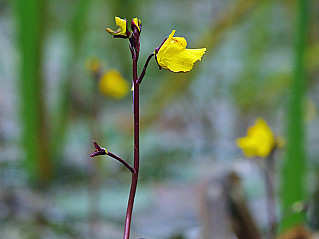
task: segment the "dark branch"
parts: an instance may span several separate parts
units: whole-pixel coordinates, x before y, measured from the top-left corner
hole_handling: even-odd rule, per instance
[[[139,84],[141,83],[143,78],[144,78],[146,71],[146,70],[151,59],[154,55],[154,53],[150,54],[146,61],[143,69],[140,76],[139,77],[137,83]]]
[[[136,172],[134,168],[131,166],[125,161],[121,159],[121,158],[114,154],[110,152],[108,152],[107,155],[119,161],[120,162],[134,174]]]
[[[101,148],[94,140],[93,142],[94,146],[96,149],[96,151],[91,154],[90,157],[93,157],[101,155],[107,155],[119,161],[120,162],[134,174],[136,171],[135,169],[122,159],[116,155],[112,153],[107,151],[105,148]]]

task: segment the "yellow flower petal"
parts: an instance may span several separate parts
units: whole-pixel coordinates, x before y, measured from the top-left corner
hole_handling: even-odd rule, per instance
[[[118,18],[120,17],[115,17],[116,25],[120,28],[116,31],[114,31],[109,28],[106,28],[106,31],[111,34],[114,35],[118,35],[127,36],[127,27],[126,29],[127,23],[125,19]]]
[[[271,130],[265,121],[259,117],[256,121],[255,125],[252,126],[248,129],[246,137],[240,138],[236,141],[238,147],[242,149],[244,153],[247,157],[251,157],[255,156],[266,157],[268,156],[275,146],[275,138]]]
[[[138,18],[133,18],[133,20],[139,31],[141,31],[140,26],[141,22],[142,21],[138,20]]]
[[[126,20],[122,19],[118,17],[115,17],[116,25],[120,27],[122,36],[124,33],[126,36],[126,24],[127,26]]]
[[[194,64],[197,60],[201,60],[201,58],[205,52],[207,48],[197,49],[186,49],[187,43],[184,37],[174,37],[175,31],[174,29],[167,39],[160,48],[157,54],[157,60],[159,65],[164,68],[170,70],[174,72],[187,72],[192,69]]]
[[[99,91],[103,94],[107,96],[109,96],[115,99],[120,99],[127,95],[129,91],[129,85],[127,81],[122,78],[121,73],[114,69],[111,69],[103,75],[102,76],[99,82]]]

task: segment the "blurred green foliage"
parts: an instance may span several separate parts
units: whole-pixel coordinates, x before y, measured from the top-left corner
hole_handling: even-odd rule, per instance
[[[131,65],[129,49],[125,40],[112,38],[105,33],[105,27],[115,28],[114,16],[125,18],[140,17],[143,23],[141,47],[140,70],[149,53],[153,52],[173,29],[177,29],[176,36],[186,36],[189,48],[207,47],[207,52],[200,63],[196,63],[194,70],[187,74],[174,74],[165,70],[159,71],[155,61],[151,61],[141,88],[141,184],[153,188],[155,183],[185,182],[202,179],[210,175],[198,175],[198,168],[225,165],[235,162],[240,155],[234,144],[236,138],[244,134],[248,124],[257,117],[263,116],[272,124],[276,135],[284,135],[284,129],[288,124],[287,145],[287,156],[282,164],[280,159],[278,173],[283,163],[281,197],[283,202],[282,211],[288,210],[295,201],[304,200],[307,193],[304,182],[306,174],[313,174],[314,168],[306,166],[306,154],[309,165],[318,165],[317,158],[319,153],[316,149],[318,122],[317,114],[311,122],[304,122],[302,101],[309,96],[318,109],[318,93],[319,43],[317,31],[316,4],[309,10],[302,9],[292,1],[258,0],[144,1],[115,0],[109,1],[67,1],[13,0],[10,9],[8,1],[0,1],[0,85],[0,148],[4,162],[0,164],[3,172],[0,184],[24,181],[24,171],[34,182],[49,183],[53,178],[52,187],[44,187],[45,190],[61,188],[72,194],[76,188],[91,185],[92,177],[97,174],[102,185],[112,189],[120,187],[123,192],[130,179],[125,169],[109,159],[100,158],[96,161],[89,161],[88,156],[93,149],[91,139],[100,138],[101,144],[130,162],[132,161],[132,126],[131,97],[118,101],[100,96],[96,91],[96,80],[85,67],[86,60],[93,56],[101,60],[103,71],[113,68],[120,70],[127,81],[131,82]],[[295,8],[312,16],[310,24],[296,26]],[[311,38],[309,44],[303,43],[294,48],[293,37],[305,37],[308,25]],[[304,215],[287,218],[282,227],[305,221]],[[16,92],[10,88],[16,78],[20,89],[17,104],[11,103]],[[22,138],[5,123],[8,119],[16,123],[22,131]],[[12,158],[27,162],[26,168],[15,161],[11,162]],[[84,195],[76,205],[87,205]],[[19,117],[9,112],[15,111],[15,105],[18,109]],[[110,198],[113,194],[108,191],[104,196]],[[110,220],[116,217],[107,215]]]
[[[46,27],[47,2],[35,0],[29,1],[14,1],[14,6],[16,10],[18,29],[18,42],[21,55],[20,78],[21,106],[20,104],[22,120],[23,135],[21,144],[26,153],[26,164],[33,182],[48,182],[52,176],[51,162],[49,161],[48,148],[48,133],[46,128],[45,109],[43,85],[43,71],[42,67],[43,63],[42,52]]]
[[[299,0],[296,5],[297,16],[295,32],[295,45],[293,79],[291,86],[291,92],[289,109],[288,114],[287,156],[287,157],[282,174],[282,193],[281,191],[282,205],[283,209],[292,208],[293,204],[299,202],[304,202],[306,199],[306,190],[305,183],[307,167],[307,161],[305,149],[305,125],[304,121],[305,117],[304,98],[306,91],[307,79],[306,52],[308,43],[309,19],[309,15],[310,1]],[[282,219],[282,230],[301,224],[305,224],[305,213],[303,212],[297,212],[290,216]]]

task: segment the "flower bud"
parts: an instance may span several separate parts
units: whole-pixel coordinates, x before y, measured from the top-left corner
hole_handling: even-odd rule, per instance
[[[93,152],[90,156],[91,157],[93,157],[101,155],[107,155],[108,153],[106,149],[105,148],[101,148],[94,140],[93,142],[94,146],[96,149],[97,150]]]
[[[131,28],[133,32],[137,30],[140,34],[141,30],[142,25],[141,20],[137,18],[133,18],[131,22]]]

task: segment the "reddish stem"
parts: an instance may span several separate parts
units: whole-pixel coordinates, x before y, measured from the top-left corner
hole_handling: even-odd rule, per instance
[[[132,217],[132,214],[134,202],[137,186],[138,179],[139,165],[139,87],[137,73],[137,56],[136,56],[134,57],[133,58],[133,85],[134,83],[133,97],[134,131],[134,168],[135,172],[132,175],[132,179],[129,198],[128,203],[125,222],[124,236],[123,239],[129,239],[130,233],[130,229]]]
[[[107,155],[119,161],[120,162],[128,169],[133,173],[135,173],[135,169],[132,167],[125,161],[116,155],[108,151]]]
[[[133,173],[135,173],[135,169],[131,166],[125,161],[116,155],[108,151],[107,152],[105,148],[101,148],[94,140],[93,142],[96,149],[90,156],[91,157],[93,157],[101,155],[107,155],[119,161],[120,162],[128,169]]]
[[[139,77],[137,82],[138,82],[139,85],[141,83],[143,78],[144,78],[146,71],[146,70],[148,66],[149,62],[151,59],[155,54],[153,53],[151,53],[147,59],[143,69],[140,76]]]

